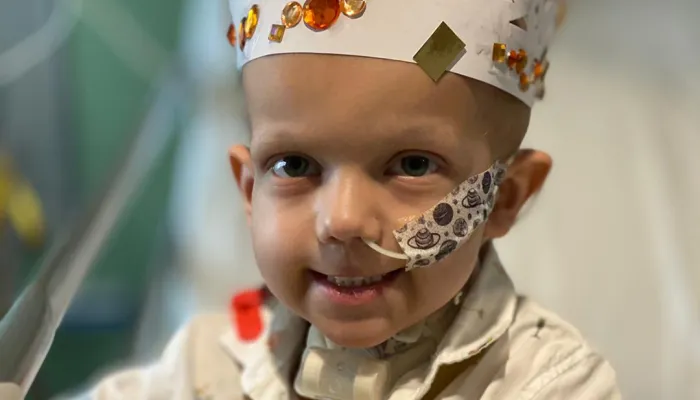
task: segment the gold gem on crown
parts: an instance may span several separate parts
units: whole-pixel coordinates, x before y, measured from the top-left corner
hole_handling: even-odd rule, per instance
[[[335,24],[341,14],[352,19],[360,18],[366,10],[367,5],[365,0],[306,0],[304,5],[296,1],[288,2],[281,11],[281,24],[272,24],[267,38],[272,42],[281,43],[287,29],[294,28],[303,20],[306,27],[316,32],[326,30]],[[232,45],[236,45],[236,38],[238,38],[238,45],[242,51],[247,41],[252,38],[255,33],[258,24],[260,9],[260,5],[254,4],[240,22],[237,35],[233,24],[227,33],[228,40]]]

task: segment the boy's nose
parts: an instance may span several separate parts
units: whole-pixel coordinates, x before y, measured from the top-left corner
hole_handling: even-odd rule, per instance
[[[369,179],[356,172],[349,171],[335,174],[325,182],[319,193],[317,200],[317,220],[316,227],[318,239],[323,243],[335,241],[348,242],[364,238],[373,241],[379,240],[381,235],[381,227],[379,215],[380,207],[376,198],[373,194],[374,183]]]

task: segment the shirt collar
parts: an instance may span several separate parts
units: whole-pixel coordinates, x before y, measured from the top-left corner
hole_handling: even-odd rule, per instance
[[[479,274],[473,285],[469,290],[460,310],[438,349],[437,363],[444,364],[457,362],[465,360],[475,355],[499,337],[505,333],[512,323],[516,309],[517,297],[513,284],[504,269],[493,246],[489,244],[484,254]]]
[[[458,313],[438,348],[437,353],[424,381],[425,391],[430,386],[440,366],[465,361],[477,355],[505,333],[512,323],[517,301],[517,296],[512,282],[503,268],[493,245],[488,244],[483,255],[480,271],[465,297]],[[221,338],[221,345],[242,367],[241,382],[244,393],[254,400],[274,398],[289,398],[293,370],[297,365],[304,346],[308,323],[293,314],[280,303],[267,306],[263,311],[264,331],[257,340],[250,342],[243,342],[236,337],[233,329],[228,330]]]

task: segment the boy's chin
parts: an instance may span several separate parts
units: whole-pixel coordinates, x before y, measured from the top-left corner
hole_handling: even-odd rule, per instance
[[[349,322],[345,321],[341,322],[330,321],[316,326],[327,339],[337,345],[348,348],[368,348],[376,346],[384,342],[397,333],[391,327],[386,321],[369,320],[371,321],[359,321]]]

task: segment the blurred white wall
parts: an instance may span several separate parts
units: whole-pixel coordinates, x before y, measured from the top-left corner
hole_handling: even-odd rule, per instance
[[[242,94],[238,87],[238,75],[235,65],[235,52],[226,39],[226,33],[231,19],[226,0],[208,1],[190,0],[188,4],[183,35],[184,52],[199,89],[197,111],[185,136],[180,157],[180,168],[176,172],[179,178],[174,195],[173,219],[187,277],[187,283],[193,289],[196,310],[225,308],[231,295],[238,290],[263,283],[256,270],[241,201],[230,168],[227,151],[230,146],[247,140]]]
[[[545,190],[513,233],[498,243],[507,267],[522,290],[575,323],[616,366],[626,399],[700,399],[700,231],[700,158],[700,54],[694,46],[700,37],[700,3],[696,0],[572,0],[569,18],[555,47],[551,51],[552,67],[548,77],[547,99],[536,107],[527,144],[551,152],[556,166]],[[237,289],[261,282],[253,261],[239,199],[229,171],[226,151],[230,144],[246,140],[232,51],[224,39],[228,22],[225,1],[207,2],[192,0],[185,35],[192,68],[201,79],[200,106],[182,153],[181,172],[174,211],[187,274],[184,285],[192,292],[192,310],[224,308],[230,295]]]
[[[244,124],[242,94],[238,87],[238,76],[235,66],[235,53],[227,42],[226,33],[230,20],[226,0],[210,1],[190,0],[185,2],[182,38],[182,50],[186,66],[196,88],[195,111],[182,140],[172,196],[171,220],[176,247],[171,258],[158,262],[173,263],[172,268],[166,268],[167,274],[153,283],[142,318],[132,363],[153,359],[176,329],[198,312],[226,310],[232,294],[242,289],[263,284],[256,269],[240,200],[229,166],[227,149],[233,144],[245,141],[247,136]]]
[[[693,0],[589,0],[572,3],[570,18],[551,54],[552,64],[546,101],[536,108],[527,144],[551,152],[556,165],[547,187],[520,226],[499,244],[504,260],[520,289],[572,320],[615,364],[627,399],[700,399],[700,226],[700,158],[700,55],[692,50],[700,37],[700,2]]]

